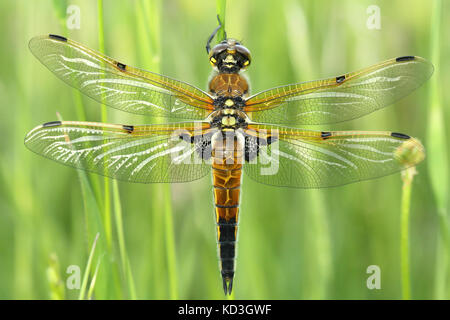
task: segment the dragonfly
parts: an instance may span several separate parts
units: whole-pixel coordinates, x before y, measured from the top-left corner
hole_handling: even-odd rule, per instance
[[[309,188],[332,187],[388,175],[416,165],[424,159],[424,148],[419,140],[402,133],[386,131],[324,131],[300,129],[301,125],[323,125],[355,119],[392,104],[421,86],[432,74],[434,65],[419,56],[404,56],[391,59],[354,72],[320,80],[280,86],[250,95],[248,77],[244,74],[252,61],[250,50],[235,39],[226,37],[211,48],[210,44],[217,28],[208,40],[206,48],[212,72],[207,91],[169,77],[130,66],[62,36],[52,34],[34,37],[29,41],[29,48],[36,58],[60,79],[96,101],[126,112],[172,120],[174,122],[145,125],[115,124],[74,121],[50,121],[33,129],[25,136],[25,145],[33,152],[65,165],[128,182],[145,183],[175,183],[188,182],[208,176],[212,176],[212,183],[219,266],[225,295],[231,294],[235,272],[237,238],[242,176],[243,172],[257,182],[278,187]]]

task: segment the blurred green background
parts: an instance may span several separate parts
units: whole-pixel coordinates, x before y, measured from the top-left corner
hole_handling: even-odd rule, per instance
[[[210,177],[192,183],[167,185],[144,185],[109,181],[105,190],[103,178],[86,175],[33,154],[24,147],[23,138],[34,126],[57,119],[56,111],[66,120],[102,121],[100,104],[78,94],[53,75],[32,56],[26,45],[33,36],[50,33],[61,34],[97,50],[104,48],[106,54],[128,64],[164,74],[206,89],[210,68],[204,48],[207,38],[216,25],[217,8],[215,1],[104,1],[102,11],[96,1],[5,0],[0,2],[0,27],[2,31],[0,73],[0,288],[0,299],[21,299],[78,298],[81,290],[65,288],[68,266],[75,265],[90,276],[84,284],[87,296],[99,299],[220,299],[224,297],[217,259],[211,181]],[[450,94],[447,90],[450,79],[450,1],[428,1],[348,0],[330,1],[246,1],[228,0],[226,8],[226,30],[229,36],[241,40],[252,52],[253,62],[248,71],[253,93],[275,86],[339,75],[397,56],[418,55],[431,61],[437,69],[428,83],[394,105],[360,119],[314,130],[388,130],[407,133],[420,139],[427,150],[427,159],[417,167],[418,173],[413,182],[409,230],[411,298],[416,299],[450,299],[448,221],[448,129]],[[402,181],[399,173],[388,177],[330,189],[304,190],[271,187],[255,183],[244,175],[237,266],[234,288],[235,299],[403,299],[400,238]],[[155,120],[107,109],[107,122],[145,124]],[[369,290],[366,285],[370,264],[381,268],[381,290]],[[68,30],[66,9],[72,3],[80,8],[80,29]],[[372,4],[380,9],[380,29],[368,29],[367,21],[373,13],[367,11]],[[90,268],[86,268],[94,236],[99,231],[99,237]]]

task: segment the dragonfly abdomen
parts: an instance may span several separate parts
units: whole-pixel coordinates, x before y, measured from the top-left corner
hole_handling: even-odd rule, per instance
[[[213,148],[212,155],[212,166],[214,193],[214,198],[216,221],[218,251],[220,266],[225,294],[231,294],[235,268],[237,234],[238,230],[238,222],[241,180],[242,170],[242,148],[239,148],[239,142],[235,141],[234,146],[234,150],[227,150],[226,144],[218,148]]]

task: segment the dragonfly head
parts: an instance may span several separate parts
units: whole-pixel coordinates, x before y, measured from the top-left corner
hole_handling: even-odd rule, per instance
[[[212,66],[218,68],[220,72],[229,73],[236,73],[247,68],[251,62],[251,55],[249,50],[245,46],[241,45],[238,41],[234,39],[229,38],[224,40],[212,48],[209,53],[209,59]]]

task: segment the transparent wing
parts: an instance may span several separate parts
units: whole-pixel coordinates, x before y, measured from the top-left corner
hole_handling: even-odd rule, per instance
[[[128,126],[86,122],[54,121],[37,127],[29,132],[25,138],[25,145],[34,152],[63,164],[125,181],[145,183],[160,182],[185,182],[198,179],[206,175],[210,170],[210,166],[201,159],[190,137],[201,136],[209,131],[209,123],[179,123],[171,125],[160,125]]]
[[[259,93],[248,98],[244,109],[253,121],[280,124],[311,125],[335,123],[349,120],[360,117],[391,104],[410,93],[424,83],[432,75],[433,67],[431,63],[420,57],[407,56],[388,60],[362,70],[350,73],[333,78],[278,87]]]
[[[193,86],[161,75],[128,66],[73,41],[60,36],[51,35],[37,36],[29,41],[29,47],[32,53],[51,71],[59,78],[95,100],[124,111],[143,115],[172,118],[191,119],[204,119],[212,108],[212,99],[208,94]]]
[[[424,150],[421,142],[404,134],[389,132],[374,132],[340,131],[325,132],[300,130],[284,127],[260,125],[250,125],[245,134],[256,136],[261,142],[267,141],[272,142],[266,146],[260,146],[259,155],[254,160],[244,165],[244,170],[246,174],[256,181],[270,185],[303,188],[312,188],[331,187],[368,179],[380,177],[394,173],[416,165],[424,159]]]

